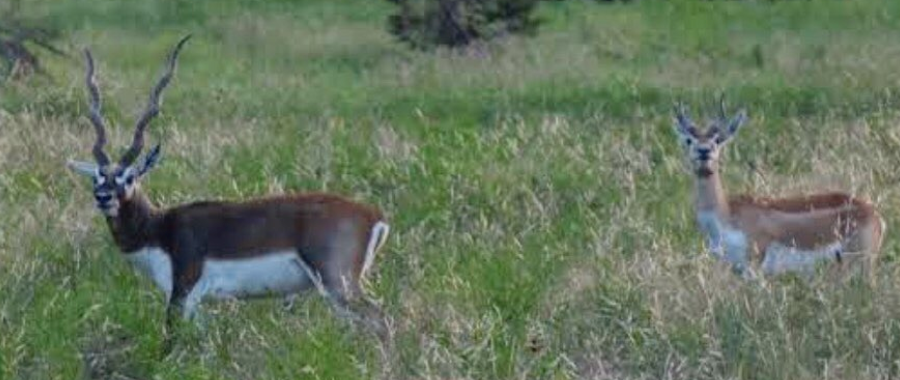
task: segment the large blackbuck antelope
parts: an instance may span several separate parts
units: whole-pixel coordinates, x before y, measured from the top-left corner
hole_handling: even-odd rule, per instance
[[[735,272],[750,278],[759,270],[767,276],[791,272],[809,275],[816,266],[823,262],[841,264],[832,268],[841,269],[855,261],[870,276],[881,246],[884,227],[883,221],[871,203],[844,193],[823,193],[790,198],[773,199],[744,195],[727,198],[720,176],[719,161],[722,149],[734,136],[746,119],[746,113],[742,110],[729,120],[722,102],[719,117],[705,130],[699,130],[678,104],[675,109],[675,129],[681,144],[684,148],[695,179],[695,210],[699,227],[706,236],[709,250],[716,257],[729,263]]]
[[[69,168],[92,179],[95,204],[104,215],[115,242],[127,259],[148,275],[165,294],[168,301],[167,326],[180,314],[189,319],[195,316],[201,301],[206,298],[237,298],[273,295],[291,295],[314,287],[331,302],[340,315],[379,328],[384,327],[380,311],[362,292],[360,280],[372,266],[376,252],[385,242],[389,229],[380,210],[334,195],[317,193],[275,196],[241,202],[199,202],[163,209],[155,208],[140,188],[140,181],[157,163],[161,148],[157,144],[142,160],[137,160],[143,149],[145,129],[158,112],[161,94],[173,76],[179,52],[190,36],[186,36],[178,43],[168,58],[165,73],[152,90],[146,109],[137,121],[131,145],[118,162],[111,162],[104,150],[106,134],[100,111],[100,94],[94,78],[95,68],[90,50],[84,50],[87,65],[86,82],[90,98],[90,120],[96,132],[93,154],[96,163],[69,161]]]

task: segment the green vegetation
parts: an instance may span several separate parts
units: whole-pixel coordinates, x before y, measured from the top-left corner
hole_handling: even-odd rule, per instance
[[[64,1],[34,0],[21,10],[61,28],[73,51],[89,44],[96,57],[115,149],[123,149],[168,48],[185,32],[194,32],[150,137],[163,141],[163,161],[143,185],[157,203],[167,205],[208,198],[235,199],[283,191],[328,190],[381,206],[391,219],[392,235],[379,257],[368,288],[396,321],[397,341],[390,370],[395,378],[436,379],[885,379],[900,376],[900,292],[897,229],[900,212],[900,2],[879,0],[779,2],[648,1],[599,5],[580,1],[542,3],[536,12],[545,22],[536,38],[505,38],[477,56],[447,51],[412,52],[393,40],[384,23],[394,8],[386,1],[269,0]],[[81,61],[40,54],[49,74],[0,87],[0,379],[154,378],[167,379],[376,379],[384,372],[376,340],[334,319],[326,303],[313,294],[287,312],[277,299],[210,305],[206,329],[184,328],[182,344],[169,356],[159,359],[164,302],[148,281],[135,275],[119,255],[91,199],[88,184],[63,168],[68,158],[88,158],[93,135],[87,120]],[[704,254],[690,206],[690,183],[671,129],[670,105],[677,98],[710,114],[718,93],[749,109],[750,121],[726,152],[725,177],[729,190],[773,194],[842,188],[869,197],[882,209],[889,227],[876,287],[857,281],[831,285],[824,276],[810,283],[786,277],[763,286],[739,280]]]

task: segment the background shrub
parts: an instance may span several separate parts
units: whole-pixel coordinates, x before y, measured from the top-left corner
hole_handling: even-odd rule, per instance
[[[468,45],[474,41],[485,40],[512,33],[534,33],[540,21],[532,15],[539,0],[387,0],[397,5],[397,11],[389,17],[389,31],[402,41],[416,48],[429,48],[439,46],[458,47]]]
[[[57,30],[38,20],[26,20],[19,16],[19,1],[11,1],[7,2],[0,2],[0,71],[0,79],[21,77],[36,72],[42,72],[38,59],[33,52],[34,48],[41,49],[55,54],[64,55],[62,51],[55,47],[51,42],[60,36]]]

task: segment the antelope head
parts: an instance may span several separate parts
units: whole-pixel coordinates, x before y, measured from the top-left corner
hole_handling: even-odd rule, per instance
[[[710,176],[718,170],[718,164],[721,150],[725,145],[736,133],[746,119],[746,113],[743,109],[731,118],[727,117],[724,101],[720,101],[719,117],[713,121],[705,130],[700,131],[685,113],[683,105],[679,104],[675,106],[675,130],[679,140],[686,153],[686,158],[694,172],[701,177]]]
[[[150,122],[158,113],[162,93],[174,75],[178,56],[181,49],[191,36],[187,35],[181,39],[170,54],[166,63],[166,71],[152,90],[146,108],[137,120],[131,145],[117,162],[112,162],[104,150],[106,142],[106,130],[101,112],[100,92],[95,79],[95,66],[90,50],[85,48],[86,70],[86,83],[90,98],[89,118],[96,132],[96,139],[92,151],[95,162],[69,160],[68,167],[76,173],[92,178],[94,196],[98,210],[110,217],[116,217],[121,204],[132,199],[140,181],[157,163],[160,155],[160,144],[156,145],[138,161],[144,147],[144,137],[146,128]]]

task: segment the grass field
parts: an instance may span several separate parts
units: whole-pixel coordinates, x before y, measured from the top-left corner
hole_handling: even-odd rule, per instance
[[[543,3],[538,12],[546,21],[536,38],[508,38],[472,52],[410,52],[390,38],[384,22],[392,7],[385,1],[270,0],[34,1],[23,2],[23,11],[62,27],[72,59],[44,56],[50,75],[0,87],[0,379],[350,379],[365,378],[462,379],[884,379],[900,377],[900,290],[897,231],[900,210],[900,2],[883,0],[746,2],[667,1],[604,5],[581,1]],[[64,169],[67,158],[88,159],[94,136],[87,119],[79,48],[90,45],[97,60],[115,154],[122,150],[171,44],[188,31],[194,33],[149,138],[163,143],[163,163],[143,184],[156,204],[169,205],[208,198],[233,199],[290,191],[327,190],[382,207],[391,221],[392,233],[367,287],[396,323],[397,339],[390,366],[383,366],[377,340],[333,318],[327,303],[312,293],[287,312],[278,300],[209,304],[206,329],[185,328],[176,351],[160,360],[163,296],[126,265],[92,202],[89,183]],[[691,212],[691,182],[672,131],[670,108],[675,99],[687,102],[698,117],[710,113],[718,94],[748,109],[751,120],[728,149],[723,173],[729,191],[776,195],[827,189],[850,191],[873,200],[886,216],[888,231],[877,282],[778,279],[763,286],[738,279],[706,255]]]

